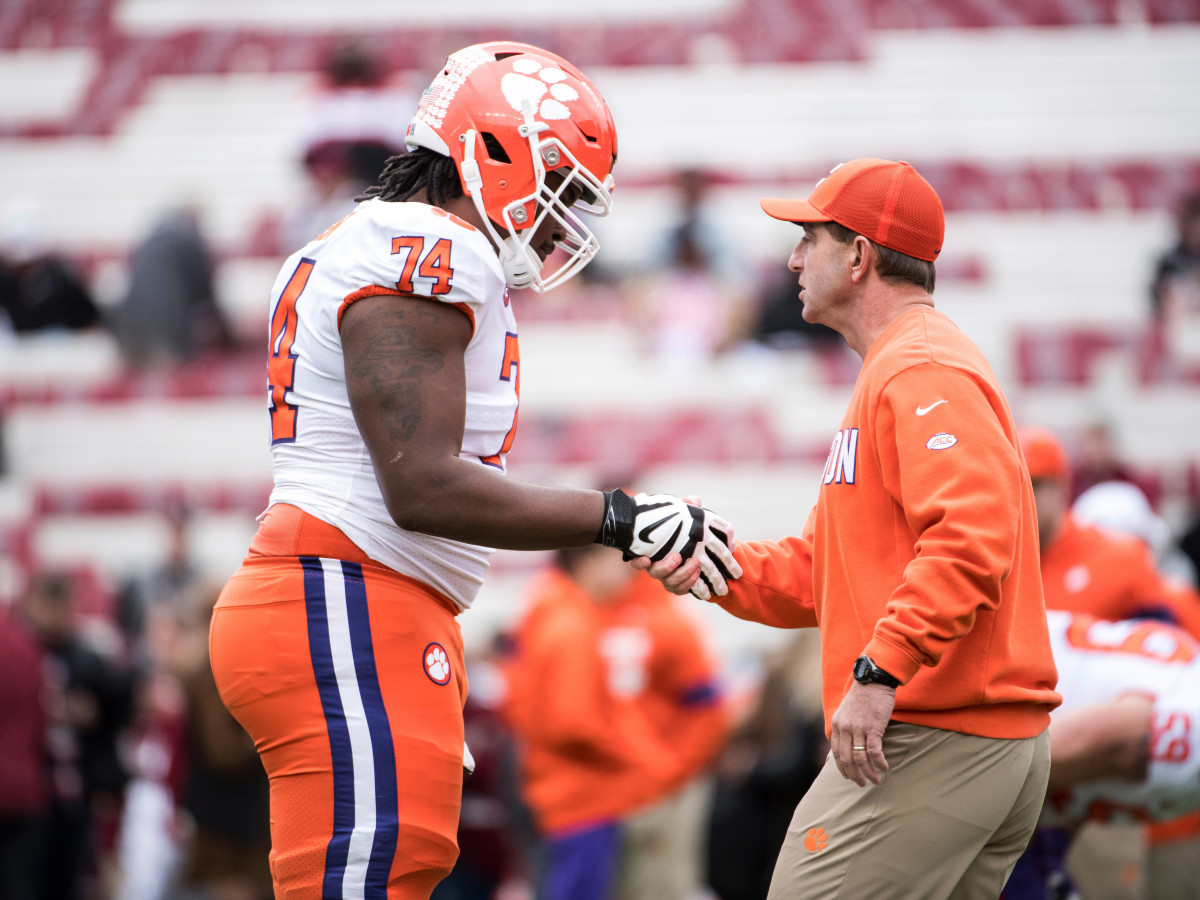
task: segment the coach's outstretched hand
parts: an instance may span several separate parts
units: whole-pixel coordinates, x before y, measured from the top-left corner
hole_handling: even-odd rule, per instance
[[[727,581],[741,576],[741,568],[733,556],[734,539],[732,526],[715,513],[671,495],[640,493],[632,497],[618,489],[605,493],[605,519],[595,542],[622,550],[627,559],[646,558],[649,562],[638,568],[645,568],[675,553],[684,562],[695,559],[699,566],[699,578],[691,588],[692,593],[704,601],[728,593]]]

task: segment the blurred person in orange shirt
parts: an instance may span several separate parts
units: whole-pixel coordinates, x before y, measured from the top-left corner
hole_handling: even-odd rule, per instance
[[[1149,532],[1132,521],[1131,512],[1139,509],[1125,501],[1125,511],[1104,511],[1102,495],[1083,493],[1077,512],[1070,505],[1071,466],[1066,451],[1055,435],[1047,429],[1028,427],[1021,430],[1022,446],[1033,485],[1038,519],[1046,607],[1091,615],[1108,620],[1143,618],[1165,619],[1196,636],[1200,636],[1200,603],[1190,585],[1165,578],[1157,569]],[[1200,831],[1200,814],[1192,813],[1178,819],[1148,826],[1145,838],[1151,851],[1146,863],[1147,877],[1160,885],[1151,896],[1169,897],[1161,886],[1180,866],[1179,860],[1193,857]],[[1151,511],[1147,502],[1140,518]],[[1127,487],[1110,483],[1096,487]]]
[[[1045,428],[1025,427],[1021,433],[1021,444],[1034,489],[1041,551],[1041,565],[1046,608],[1090,614],[1103,619],[1155,618],[1167,620],[1200,635],[1200,617],[1187,614],[1189,600],[1173,591],[1160,574],[1149,546],[1137,537],[1118,534],[1080,521],[1070,507],[1071,472],[1067,452],[1054,434]]]
[[[1123,482],[1104,482],[1088,489],[1075,502],[1071,511],[1077,519],[1112,533],[1125,535],[1141,540],[1159,561],[1164,596],[1176,621],[1194,637],[1200,637],[1200,596],[1190,578],[1196,574],[1185,567],[1176,569],[1170,565],[1171,559],[1163,560],[1163,549],[1169,545],[1169,528],[1150,506],[1148,499],[1136,485]],[[1147,853],[1145,861],[1146,895],[1149,900],[1184,900],[1200,889],[1200,810],[1166,821],[1148,823],[1145,830]]]
[[[545,900],[603,900],[610,897],[682,900],[698,887],[704,791],[694,783],[715,757],[727,733],[727,719],[712,663],[695,628],[659,586],[598,547],[559,551],[556,567],[542,574],[530,588],[529,607],[515,634],[516,648],[508,668],[507,716],[519,740],[523,794],[545,843],[543,886]]]
[[[1153,556],[1161,582],[1161,589],[1170,612],[1177,623],[1195,636],[1200,638],[1200,592],[1196,590],[1197,581],[1196,572],[1191,560],[1173,545],[1169,525],[1152,509],[1148,496],[1135,484],[1122,481],[1110,481],[1094,485],[1078,497],[1072,506],[1072,513],[1076,520],[1099,528],[1110,533],[1134,538],[1142,542]]]
[[[1190,900],[1200,894],[1200,859],[1192,828],[1200,806],[1200,656],[1200,644],[1180,628],[1152,620],[1105,621],[1089,615],[1051,610],[1047,615],[1064,704],[1051,715],[1051,776],[1038,830],[1005,888],[1002,900],[1044,900],[1049,897],[1127,897],[1142,900]],[[1148,831],[1163,838],[1147,857],[1142,836]],[[1072,893],[1070,879],[1077,881],[1078,893]]]

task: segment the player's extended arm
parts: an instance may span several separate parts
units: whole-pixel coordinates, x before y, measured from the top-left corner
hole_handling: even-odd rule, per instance
[[[718,593],[724,593],[724,570],[735,578],[738,573],[730,551],[732,528],[711,512],[691,509],[676,498],[654,494],[653,505],[621,493],[540,486],[510,478],[459,456],[466,412],[465,352],[471,337],[471,321],[454,307],[418,297],[378,296],[362,299],[347,308],[340,322],[346,381],[352,412],[368,449],[390,516],[403,529],[491,547],[526,550],[581,546],[597,540],[636,555],[678,551],[698,558]]]
[[[1148,770],[1150,729],[1153,701],[1144,695],[1130,694],[1107,703],[1058,713],[1053,717],[1050,728],[1051,764],[1048,789],[1063,789],[1077,783],[1099,779],[1114,779],[1132,781],[1144,781]]]

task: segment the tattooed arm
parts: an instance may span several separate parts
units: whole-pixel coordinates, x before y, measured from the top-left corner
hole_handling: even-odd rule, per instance
[[[543,487],[514,479],[459,458],[466,403],[464,354],[472,333],[469,320],[458,309],[428,300],[379,296],[356,301],[343,315],[341,329],[348,393],[355,419],[369,452],[389,512],[400,528],[492,547],[511,549],[546,549],[589,544],[597,535],[604,512],[604,496],[598,491]]]

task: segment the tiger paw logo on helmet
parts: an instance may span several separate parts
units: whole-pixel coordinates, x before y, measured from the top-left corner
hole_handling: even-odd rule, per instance
[[[522,57],[513,60],[513,71],[503,76],[501,80],[501,90],[513,109],[519,111],[527,101],[540,117],[551,120],[568,119],[572,113],[565,104],[579,99],[579,91],[564,82],[569,76],[557,67],[543,66],[536,60]]]
[[[448,684],[451,674],[451,668],[447,653],[441,645],[435,642],[427,646],[423,654],[424,669],[428,677],[437,684],[444,685]]]

